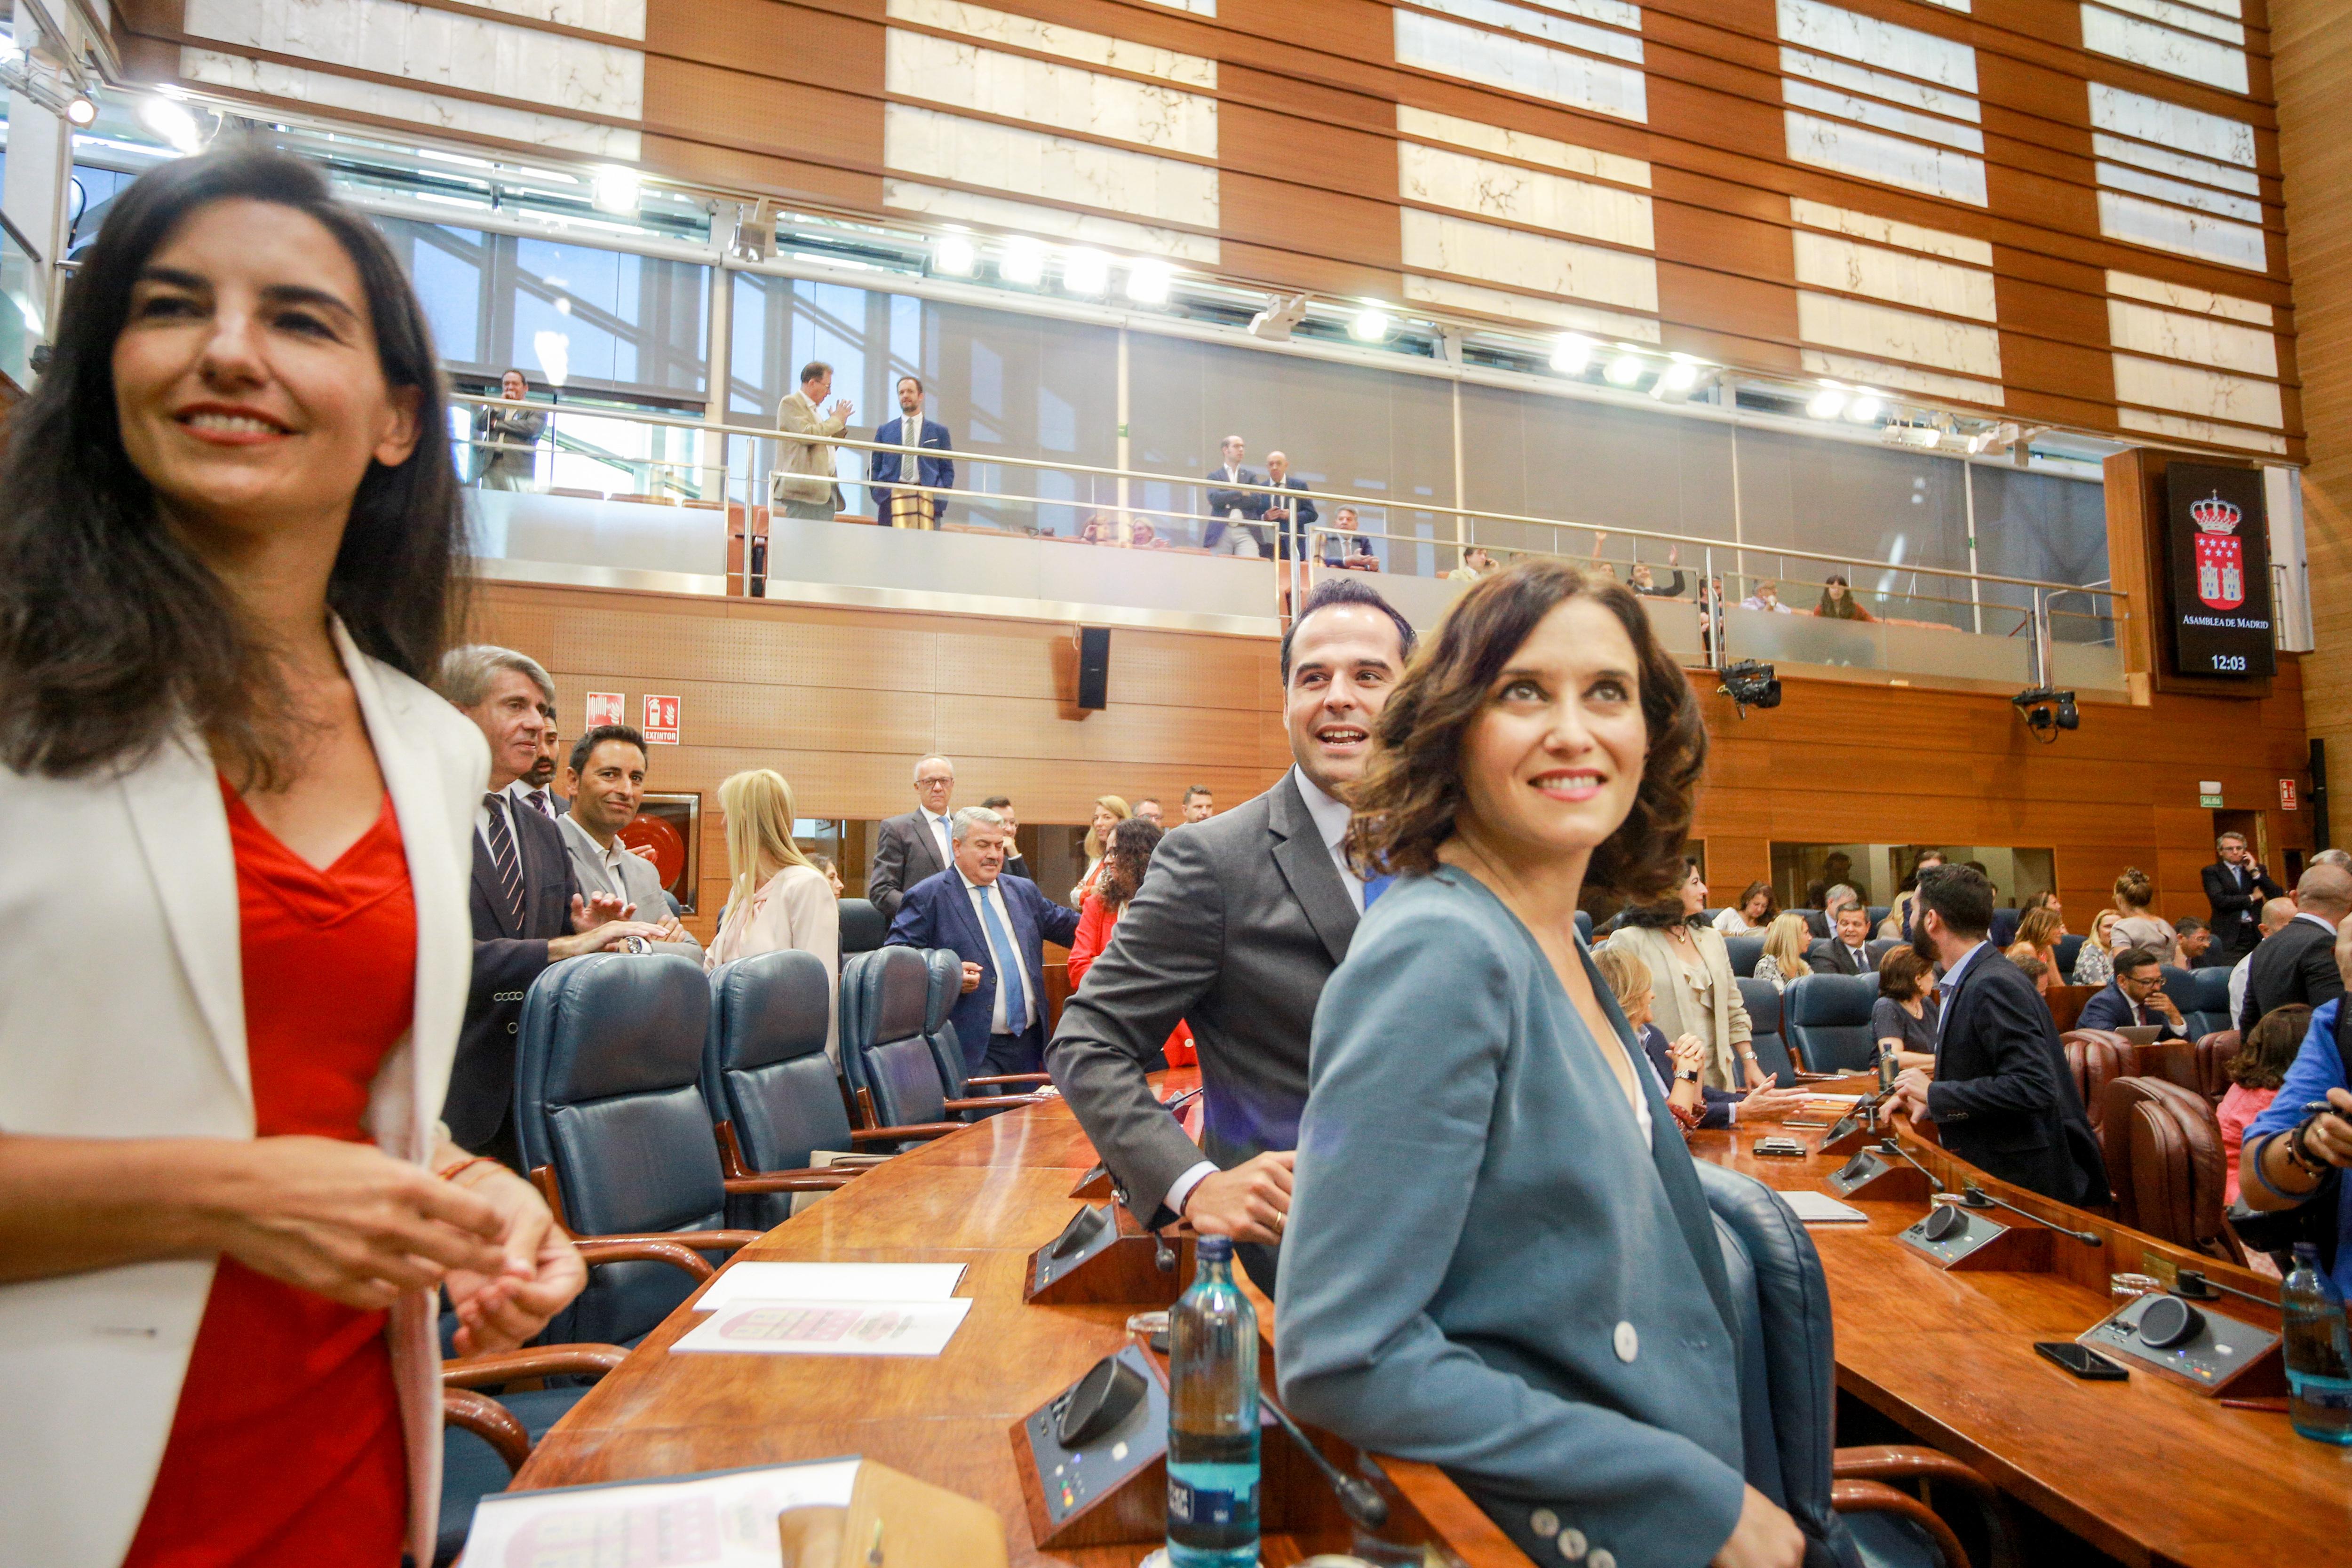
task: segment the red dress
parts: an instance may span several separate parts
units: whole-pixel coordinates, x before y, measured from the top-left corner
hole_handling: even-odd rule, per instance
[[[1108,909],[1098,896],[1089,890],[1082,900],[1081,920],[1066,960],[1066,974],[1071,990],[1075,993],[1096,958],[1107,948],[1119,914]],[[1198,1053],[1188,1023],[1180,1019],[1162,1048],[1166,1061],[1170,1067],[1195,1065]]]
[[[382,1311],[362,1311],[261,1275],[224,1256],[206,1302],[163,1458],[125,1568],[396,1568],[406,1541],[407,1482],[404,1439]],[[399,828],[388,795],[376,823],[324,872],[288,850],[224,782],[238,881],[247,1044],[258,1137],[303,1134],[363,1142],[362,1122],[380,1064],[412,1023],[416,920]]]

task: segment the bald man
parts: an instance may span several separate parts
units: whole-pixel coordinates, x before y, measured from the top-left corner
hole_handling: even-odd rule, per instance
[[[2294,891],[2295,913],[2282,928],[2258,943],[2250,964],[2244,1001],[2237,1015],[2241,1033],[2248,1033],[2263,1015],[2281,1005],[2300,1003],[2315,1008],[2346,994],[2346,985],[2334,954],[2338,930],[2352,910],[2352,873],[2330,864],[2308,868]]]
[[[2264,901],[2258,927],[2258,940],[2267,940],[2291,921],[2298,911],[2291,897],[2282,895]],[[2234,1023],[2244,1007],[2253,953],[2250,952],[2232,965],[2229,984],[2229,1016]]]

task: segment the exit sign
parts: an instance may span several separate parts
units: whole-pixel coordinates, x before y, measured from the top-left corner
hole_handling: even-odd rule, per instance
[[[2223,807],[2222,785],[2220,781],[2200,781],[2199,784],[2200,805],[2201,808],[2219,809]]]

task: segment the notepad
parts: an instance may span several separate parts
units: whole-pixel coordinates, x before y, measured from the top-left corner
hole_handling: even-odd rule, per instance
[[[959,1263],[841,1263],[746,1261],[725,1268],[695,1304],[694,1310],[714,1310],[743,1300],[813,1301],[834,1300],[876,1302],[945,1301],[952,1297],[966,1269]]]
[[[913,1303],[829,1300],[766,1300],[747,1299],[733,1302],[709,1316],[673,1345],[673,1353],[801,1354],[843,1356],[934,1357],[940,1354],[973,1304],[970,1298]]]
[[[1807,1190],[1779,1191],[1777,1194],[1804,1223],[1849,1222],[1865,1222],[1868,1217],[1864,1212],[1821,1192]]]
[[[707,1564],[710,1568],[776,1568],[782,1557],[775,1521],[784,1510],[814,1504],[848,1506],[861,1465],[853,1458],[727,1471],[673,1479],[499,1493],[481,1499],[467,1539],[465,1561],[487,1568],[524,1568],[541,1563]]]

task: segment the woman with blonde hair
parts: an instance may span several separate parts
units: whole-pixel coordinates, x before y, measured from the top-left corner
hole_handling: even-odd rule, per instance
[[[1095,800],[1093,818],[1084,840],[1084,849],[1087,858],[1087,869],[1080,882],[1073,890],[1070,901],[1072,907],[1083,908],[1085,898],[1094,890],[1115,826],[1133,815],[1127,802],[1118,795],[1107,795]]]
[[[1784,991],[1788,983],[1811,972],[1805,956],[1811,942],[1811,929],[1802,913],[1786,910],[1772,921],[1767,931],[1762,955],[1759,959],[1752,978],[1770,982],[1778,991]]]
[[[793,833],[796,815],[790,784],[773,769],[756,769],[735,773],[722,782],[718,793],[723,816],[731,888],[718,933],[704,955],[707,972],[745,957],[775,951],[796,950],[812,952],[824,963],[836,1003],[840,956],[839,907],[830,881],[796,843]],[[827,1054],[836,1064],[839,1058],[837,1007],[828,1006]]]
[[[2054,907],[2046,904],[2027,910],[2021,921],[2016,936],[2005,955],[2013,960],[2038,958],[2048,967],[2054,977],[2058,972],[2054,945],[2064,934],[2063,917]]]
[[[2117,950],[2113,930],[2119,917],[2113,909],[2101,910],[2095,917],[2092,930],[2077,955],[2071,979],[2075,985],[2104,986],[2114,978],[2113,954]]]
[[[2115,906],[2118,915],[2114,935],[2125,948],[2144,947],[2158,952],[2167,966],[2179,964],[2178,935],[2171,924],[2150,910],[2155,892],[2149,878],[2137,867],[2126,867],[2114,882]]]

